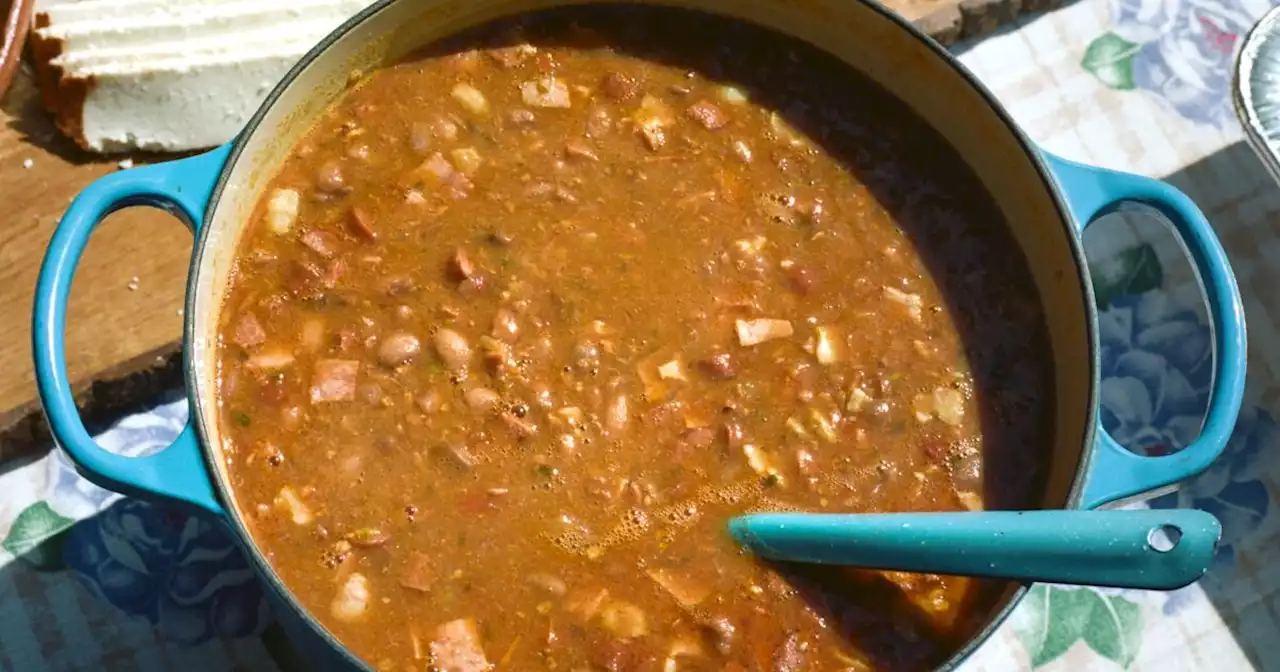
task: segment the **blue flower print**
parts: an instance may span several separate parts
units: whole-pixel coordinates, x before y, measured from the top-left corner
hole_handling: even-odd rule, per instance
[[[1262,480],[1266,458],[1280,448],[1280,433],[1272,416],[1266,410],[1247,406],[1241,413],[1231,438],[1222,455],[1202,474],[1183,484],[1177,492],[1152,500],[1149,504],[1154,508],[1198,508],[1214,514],[1222,525],[1223,533],[1214,567],[1228,567],[1234,564],[1235,547],[1261,525],[1270,508],[1270,492]],[[1224,575],[1211,575],[1211,578],[1221,579]]]
[[[81,519],[68,531],[62,559],[98,597],[129,614],[145,619],[170,641],[195,645],[211,638],[258,635],[269,621],[269,612],[255,575],[228,532],[212,521],[162,506],[125,498],[91,484],[77,473],[60,450],[48,460],[49,500],[60,510]],[[107,451],[131,457],[148,455],[164,448],[179,434],[188,418],[188,404],[183,400],[159,406],[147,413],[129,417],[95,438]]]
[[[1182,449],[1198,435],[1207,405],[1212,374],[1212,344],[1210,328],[1199,314],[1180,305],[1163,291],[1157,289],[1139,294],[1115,296],[1109,307],[1099,315],[1099,337],[1101,348],[1100,418],[1103,426],[1117,442],[1136,452],[1148,455],[1163,455]]]
[[[113,503],[99,514],[76,524],[70,531],[63,552],[64,561],[98,597],[131,615],[144,618],[166,638],[182,644],[194,645],[215,637],[242,637],[260,634],[271,618],[255,574],[227,532],[213,522],[126,497]]]
[[[184,427],[188,416],[188,403],[183,400],[158,406],[150,411],[125,418],[95,438],[99,446],[113,453],[130,457],[147,455],[162,449],[175,439]],[[75,518],[81,518],[95,514],[120,497],[117,493],[98,487],[78,474],[63,450],[54,450],[45,465],[49,485],[47,498],[58,511]]]
[[[1095,39],[1087,49],[1083,65],[1108,86],[1121,90],[1138,89],[1153,93],[1162,104],[1186,119],[1219,128],[1227,128],[1237,123],[1231,104],[1230,90],[1236,54],[1244,36],[1272,2],[1253,3],[1242,0],[1113,0],[1112,30]]]
[[[1199,433],[1208,401],[1212,376],[1212,341],[1210,328],[1201,315],[1180,304],[1158,288],[1144,293],[1116,296],[1098,318],[1101,355],[1100,423],[1121,445],[1145,455],[1165,455],[1185,448]],[[1178,491],[1147,502],[1153,508],[1198,508],[1214,514],[1222,524],[1223,535],[1212,571],[1205,580],[1223,580],[1235,562],[1235,548],[1261,525],[1270,508],[1270,493],[1262,481],[1263,461],[1280,439],[1274,419],[1263,409],[1246,407],[1241,414],[1232,436],[1222,455],[1204,473],[1182,484]],[[1168,594],[1162,610],[1171,615],[1188,604],[1193,596],[1190,588]]]

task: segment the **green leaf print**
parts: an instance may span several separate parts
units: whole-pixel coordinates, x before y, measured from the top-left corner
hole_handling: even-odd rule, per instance
[[[1163,280],[1163,270],[1157,254],[1149,244],[1141,244],[1119,253],[1115,259],[1103,265],[1089,265],[1097,307],[1104,311],[1115,297],[1130,294],[1137,294],[1161,287]]]
[[[1092,612],[1092,616],[1084,632],[1086,642],[1094,651],[1126,668],[1131,664],[1136,657],[1141,641],[1141,613],[1138,605],[1118,595],[1104,595],[1090,591],[1095,597],[1095,602]]]
[[[1111,33],[1105,33],[1092,41],[1086,49],[1081,65],[1110,88],[1117,90],[1130,90],[1135,88],[1132,61],[1140,46]]]
[[[0,546],[14,556],[30,564],[38,570],[49,571],[57,570],[63,568],[62,549],[66,533],[75,521],[57,513],[44,501],[38,501],[22,511],[14,521],[6,537]]]
[[[1119,595],[1105,595],[1088,588],[1068,588],[1037,584],[1029,592],[1021,608],[1028,612],[1022,622],[1015,626],[1015,632],[1027,651],[1034,668],[1039,668],[1055,660],[1081,640],[1093,651],[1127,669],[1136,657],[1141,637],[1141,615],[1139,606]]]

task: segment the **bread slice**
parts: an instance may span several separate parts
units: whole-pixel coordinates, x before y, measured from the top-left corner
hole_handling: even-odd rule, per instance
[[[86,150],[105,153],[130,150],[183,151],[215,146],[233,138],[280,77],[312,46],[343,21],[367,5],[369,0],[77,0],[44,7],[37,13],[31,44],[44,105],[54,114],[59,128]]]

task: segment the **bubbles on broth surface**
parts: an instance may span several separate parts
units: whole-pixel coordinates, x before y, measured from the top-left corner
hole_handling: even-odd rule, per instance
[[[799,507],[770,499],[760,499],[765,486],[755,479],[718,486],[704,486],[688,499],[661,507],[651,512],[636,507],[626,510],[615,525],[597,540],[580,530],[571,530],[545,536],[550,542],[566,552],[591,558],[596,557],[607,548],[636,541],[655,530],[662,540],[668,542],[674,539],[680,529],[690,527],[700,520],[710,511],[715,510],[714,515],[724,515],[723,508],[747,504],[750,511],[801,511]]]

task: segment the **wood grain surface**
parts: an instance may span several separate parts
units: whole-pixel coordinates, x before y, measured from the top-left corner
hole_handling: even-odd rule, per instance
[[[182,321],[180,313],[191,250],[191,234],[175,219],[158,211],[136,208],[112,214],[95,233],[81,262],[72,291],[67,330],[67,363],[87,425],[101,425],[182,384],[178,346]],[[40,105],[30,72],[25,67],[0,105],[0,372],[0,461],[48,447],[48,433],[36,399],[30,343],[30,326],[33,292],[42,256],[59,218],[74,196],[94,179],[118,169],[121,159],[142,163],[171,157],[103,157],[86,154],[58,133]],[[1025,13],[1055,8],[1062,0],[890,0],[887,4],[944,44],[982,36]],[[7,9],[8,2],[0,0],[0,9]]]

